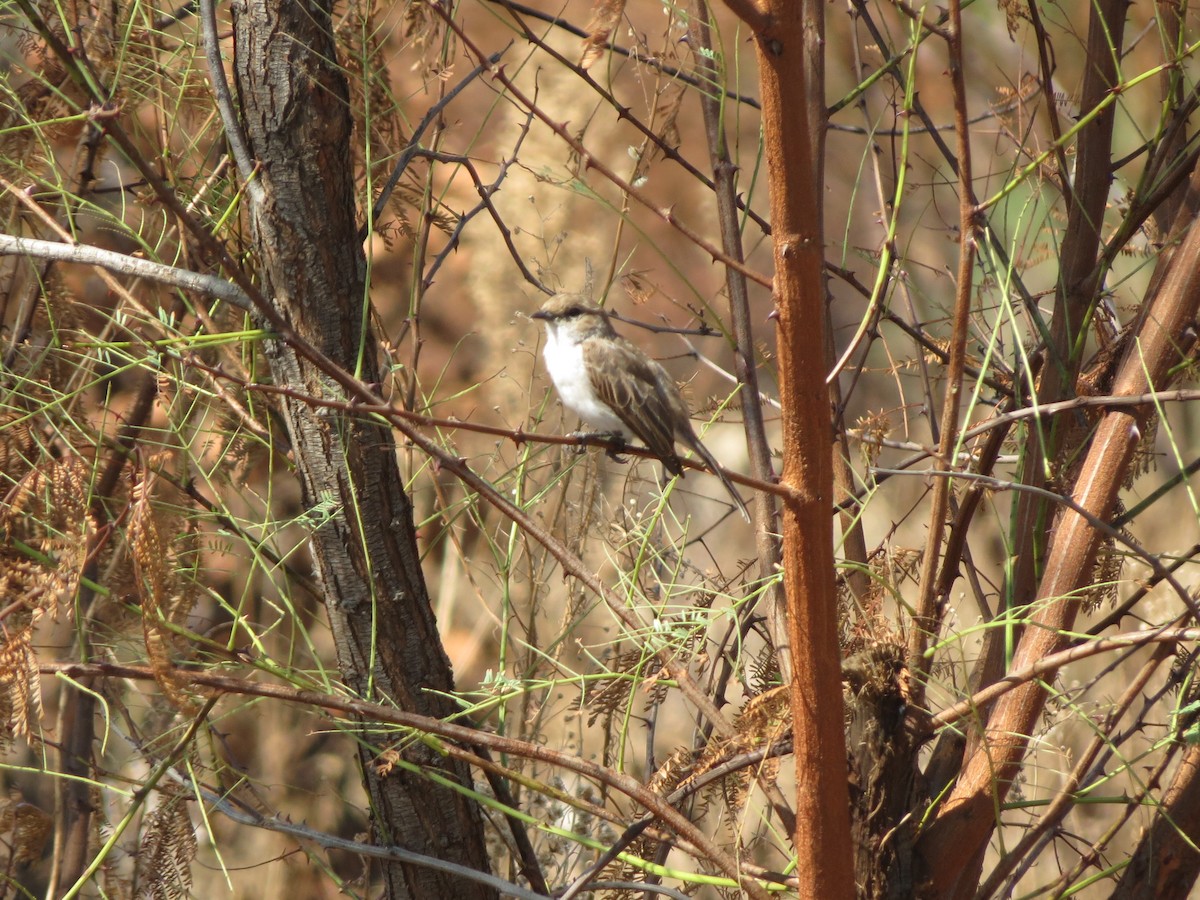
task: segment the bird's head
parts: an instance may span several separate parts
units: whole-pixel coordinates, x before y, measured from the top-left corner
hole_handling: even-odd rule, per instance
[[[609,335],[614,332],[605,312],[581,294],[564,294],[555,295],[546,301],[531,317],[545,322],[552,332],[574,335],[578,339],[597,334]]]

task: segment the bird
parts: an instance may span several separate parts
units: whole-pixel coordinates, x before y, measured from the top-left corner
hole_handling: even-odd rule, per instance
[[[600,432],[595,436],[606,436],[623,442],[635,437],[657,456],[671,474],[682,478],[685,472],[675,447],[677,441],[697,454],[719,479],[745,520],[750,521],[749,511],[740,494],[696,434],[691,423],[689,409],[673,379],[661,365],[615,330],[605,312],[581,294],[559,293],[549,299],[531,317],[545,322],[547,337],[543,353],[546,366],[564,405]]]

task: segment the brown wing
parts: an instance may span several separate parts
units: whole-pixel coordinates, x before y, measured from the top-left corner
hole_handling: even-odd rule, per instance
[[[676,428],[680,414],[671,392],[678,394],[664,369],[636,347],[622,338],[592,338],[583,343],[583,352],[593,388],[600,399],[609,406],[631,432],[641,440],[663,463],[672,474],[682,475],[683,471],[674,450]],[[683,410],[685,424],[687,412]]]

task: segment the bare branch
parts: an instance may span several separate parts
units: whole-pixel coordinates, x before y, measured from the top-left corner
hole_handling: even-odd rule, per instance
[[[245,311],[255,311],[250,299],[237,285],[220,278],[85,245],[75,245],[0,234],[0,255],[21,255],[37,258],[97,266],[119,274],[142,278],[193,292],[229,303]]]

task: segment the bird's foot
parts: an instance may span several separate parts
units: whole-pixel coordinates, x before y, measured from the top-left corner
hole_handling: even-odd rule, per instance
[[[606,454],[610,460],[623,464],[628,461],[620,455],[625,450],[626,442],[624,436],[619,432],[590,432],[576,431],[567,436],[578,441],[577,447],[580,452],[588,446],[600,444],[604,445]]]
[[[614,462],[620,464],[626,464],[629,460],[622,454],[627,446],[623,436],[619,434],[615,434],[612,438],[610,444],[606,448],[605,452],[607,457]]]

